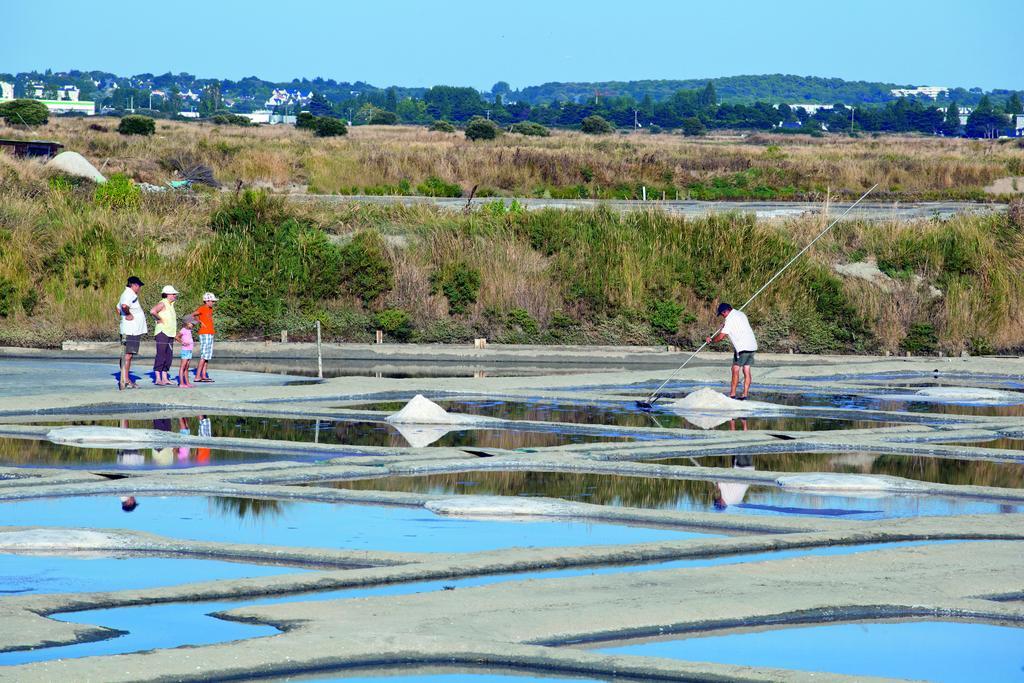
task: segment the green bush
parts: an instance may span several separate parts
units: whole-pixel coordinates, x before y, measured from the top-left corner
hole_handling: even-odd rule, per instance
[[[912,353],[927,354],[933,353],[937,347],[938,341],[935,328],[931,323],[919,322],[911,325],[906,336],[901,345],[903,349]]]
[[[550,130],[541,124],[527,121],[511,125],[511,132],[527,136],[549,137],[551,134]]]
[[[394,267],[388,255],[383,238],[375,231],[366,231],[355,234],[351,242],[340,249],[342,278],[349,293],[360,298],[367,305],[380,296],[390,291],[394,285]]]
[[[682,120],[681,127],[682,131],[685,136],[698,136],[703,135],[706,131],[705,126],[698,117],[688,117]]]
[[[257,126],[249,118],[237,114],[229,113],[221,113],[214,115],[211,119],[212,123],[219,125],[236,125],[246,127]]]
[[[580,127],[581,131],[587,134],[606,134],[614,131],[614,126],[604,118],[598,115],[592,115],[584,118],[581,123]]]
[[[449,303],[449,312],[455,314],[464,313],[470,305],[476,302],[481,283],[481,273],[464,262],[459,261],[448,263],[431,275],[432,294],[443,293]]]
[[[413,340],[417,343],[459,343],[474,339],[474,331],[458,321],[442,319],[430,324],[423,330],[414,335]]]
[[[0,117],[9,125],[37,126],[46,124],[48,121],[49,111],[45,104],[39,101],[30,99],[18,99],[0,104]]]
[[[302,129],[315,130],[317,117],[308,111],[304,111],[297,114],[296,119],[295,128]]]
[[[684,307],[671,300],[655,300],[649,305],[647,320],[655,331],[663,335],[675,335],[678,331],[679,325],[685,311]],[[692,322],[694,319],[692,315],[687,317],[687,322]]]
[[[317,137],[326,137],[343,136],[347,134],[347,126],[344,121],[335,118],[327,117],[316,117],[314,130]]]
[[[94,195],[94,201],[100,205],[112,209],[137,209],[141,202],[141,191],[125,174],[117,173],[111,175],[107,182],[97,185]]]
[[[436,176],[430,176],[416,187],[418,194],[425,196],[438,197],[461,197],[463,193],[461,186],[452,183],[448,183]]]
[[[391,337],[403,342],[407,341],[411,338],[413,331],[413,324],[410,316],[406,311],[399,309],[385,309],[376,316],[376,320],[378,328]]]
[[[148,136],[154,134],[155,130],[155,120],[149,117],[140,115],[129,115],[122,118],[117,128],[118,132],[123,135],[139,135]]]
[[[9,279],[5,277],[0,277],[0,318],[6,318],[14,314],[18,302],[16,285]]]
[[[437,132],[452,133],[456,131],[455,127],[448,121],[441,119],[433,122],[428,128],[428,130]]]
[[[469,121],[465,129],[465,137],[470,140],[488,140],[497,138],[501,134],[501,130],[494,122],[482,117],[476,116]]]
[[[507,326],[529,337],[536,335],[539,331],[539,326],[536,320],[524,308],[514,308],[506,315],[506,322]]]
[[[396,125],[399,121],[398,115],[394,112],[383,110],[376,110],[371,117],[368,122],[369,125]]]

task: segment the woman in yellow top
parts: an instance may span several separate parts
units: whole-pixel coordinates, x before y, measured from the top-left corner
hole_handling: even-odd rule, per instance
[[[151,309],[151,313],[156,319],[155,331],[156,355],[153,368],[154,372],[154,384],[161,386],[176,386],[169,380],[168,373],[172,363],[174,339],[177,333],[177,319],[174,305],[179,292],[171,285],[165,285],[161,293],[162,301]]]

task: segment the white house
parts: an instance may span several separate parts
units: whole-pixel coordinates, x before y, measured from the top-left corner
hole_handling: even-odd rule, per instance
[[[65,85],[57,90],[57,101],[79,102],[79,98],[80,90],[76,87],[72,85]]]
[[[9,100],[14,99],[14,84],[0,81],[0,100]]]
[[[899,88],[890,90],[891,94],[896,97],[905,97],[923,96],[932,99],[936,99],[939,95],[949,92],[950,88],[943,86],[920,86],[913,88]]]

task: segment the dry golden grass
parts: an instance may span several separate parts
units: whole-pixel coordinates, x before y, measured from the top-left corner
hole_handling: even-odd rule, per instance
[[[157,121],[157,133],[149,138],[116,134],[117,119],[54,119],[33,135],[55,139],[86,156],[105,173],[124,172],[142,182],[161,183],[172,178],[168,160],[182,156],[210,165],[221,182],[260,186],[281,192],[350,193],[406,180],[414,187],[431,175],[460,185],[467,191],[475,185],[506,195],[529,196],[584,186],[589,193],[609,193],[646,184],[656,196],[662,191],[686,197],[687,187],[747,172],[756,174],[749,182],[769,189],[780,197],[821,199],[829,188],[838,198],[856,196],[877,182],[880,197],[929,198],[982,196],[982,188],[1024,164],[1024,148],[1000,142],[909,136],[815,138],[767,134],[733,137],[686,138],[667,134],[636,134],[595,137],[561,130],[546,139],[507,134],[494,141],[469,142],[461,133],[440,133],[413,126],[358,126],[344,138],[318,138],[289,126],[237,127],[188,122]],[[0,126],[0,137],[26,136],[27,132]]]

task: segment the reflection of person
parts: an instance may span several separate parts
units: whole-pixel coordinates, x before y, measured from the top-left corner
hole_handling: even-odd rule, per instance
[[[122,511],[127,512],[131,512],[137,508],[138,504],[137,499],[134,496],[120,497]]]
[[[187,418],[181,417],[179,420],[179,434],[186,436],[191,435],[190,427]],[[177,450],[177,457],[179,461],[188,461],[190,456],[190,447],[186,446],[179,446]]]
[[[212,437],[212,427],[211,420],[205,415],[199,415],[199,421],[198,436],[203,437]],[[211,450],[208,447],[196,448],[196,463],[203,464],[209,463]]]
[[[730,393],[728,397],[740,400],[747,400],[752,379],[751,374],[751,367],[754,361],[754,355],[758,348],[755,336],[746,315],[741,310],[734,310],[729,303],[721,303],[717,310],[718,316],[724,317],[725,321],[720,331],[715,335],[706,339],[707,343],[716,343],[728,337],[734,348]],[[741,368],[744,376],[743,392],[741,396],[736,396],[739,375]]]
[[[144,465],[145,459],[140,450],[126,450],[118,452],[116,460],[119,465],[128,466],[139,466]]]
[[[142,336],[148,332],[146,319],[140,302],[139,293],[141,288],[144,284],[141,279],[136,276],[130,276],[127,281],[126,287],[118,302],[119,330],[124,346],[124,360],[119,381],[119,391],[128,388],[137,388],[136,383],[131,380],[130,369],[133,357],[138,353]]]
[[[738,505],[742,502],[749,487],[747,483],[731,481],[716,482],[713,497],[714,507],[719,510],[724,510],[730,505]],[[753,456],[749,454],[733,455],[732,463],[734,469],[754,470]]]
[[[151,313],[157,320],[155,328],[156,355],[153,368],[155,376],[154,383],[160,386],[174,386],[169,380],[168,374],[172,363],[173,343],[177,330],[177,319],[174,306],[178,293],[172,285],[167,285],[162,288],[161,296],[163,300],[151,309]]]
[[[196,370],[196,382],[214,382],[208,375],[208,364],[212,357],[215,333],[213,319],[214,304],[219,300],[212,292],[205,292],[202,298],[204,303],[192,314],[199,322],[200,360]]]

